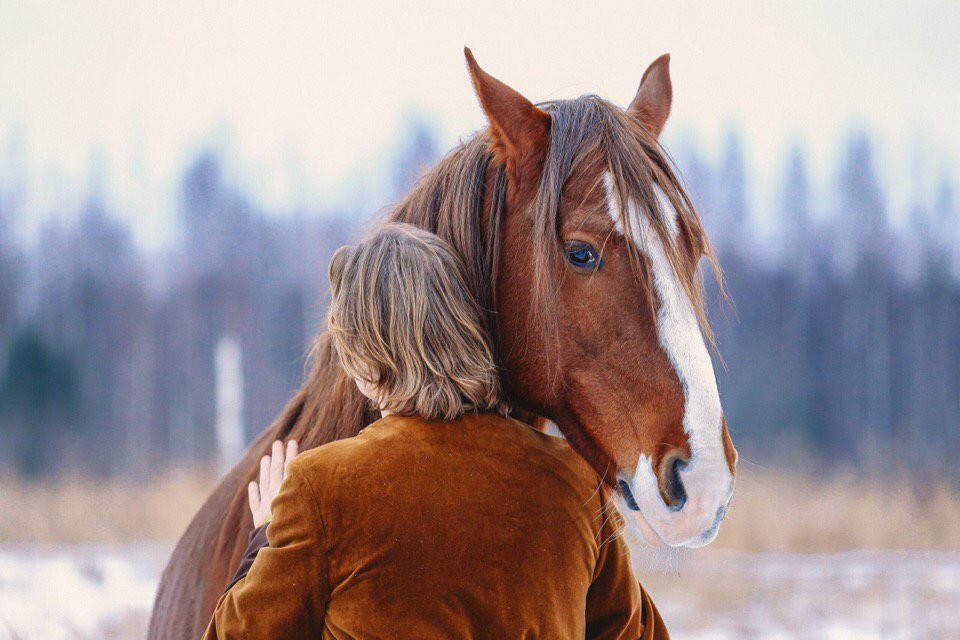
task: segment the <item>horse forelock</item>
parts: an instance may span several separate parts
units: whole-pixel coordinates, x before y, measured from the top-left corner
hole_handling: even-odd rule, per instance
[[[555,298],[558,279],[553,277],[563,256],[558,235],[561,198],[569,181],[580,172],[595,171],[594,182],[588,182],[585,191],[597,189],[603,194],[611,186],[619,203],[635,202],[635,207],[620,206],[618,224],[628,234],[643,228],[651,229],[663,244],[669,263],[686,290],[705,335],[712,343],[713,337],[708,321],[702,274],[696,266],[701,256],[706,259],[724,296],[723,276],[699,216],[676,171],[669,155],[639,121],[609,102],[595,95],[586,95],[575,99],[554,101],[538,105],[551,115],[551,135],[537,198],[531,208],[536,228],[534,242],[538,303],[533,307],[542,317],[537,322],[544,327],[555,327]],[[644,261],[640,246],[628,244],[632,269],[650,302],[651,311],[656,309],[656,294],[648,261]],[[604,185],[604,176],[609,176],[612,185]],[[650,320],[658,320],[654,311]]]

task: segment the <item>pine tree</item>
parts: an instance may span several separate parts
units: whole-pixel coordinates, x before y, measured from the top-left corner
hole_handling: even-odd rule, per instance
[[[839,262],[842,279],[843,309],[840,326],[842,342],[841,364],[839,427],[846,432],[852,450],[866,455],[872,469],[879,470],[883,460],[890,458],[888,447],[893,435],[890,415],[891,377],[889,316],[891,257],[884,200],[874,166],[872,149],[866,134],[858,133],[851,138],[838,177],[840,207],[837,222],[840,229]]]
[[[10,345],[20,317],[21,308],[23,268],[21,251],[16,241],[16,237],[11,220],[13,205],[12,199],[5,198],[0,193],[0,371],[6,362]]]
[[[783,406],[781,413],[784,426],[801,435],[809,444],[822,443],[827,429],[822,420],[822,399],[817,377],[813,372],[816,356],[810,357],[827,345],[812,339],[809,329],[815,311],[812,301],[816,278],[817,242],[811,215],[810,188],[804,150],[796,145],[789,155],[783,185],[778,224],[780,261],[776,266],[783,272],[773,301],[778,311],[773,329],[778,333],[778,343],[781,354],[777,359],[782,373],[774,378],[777,382],[777,394]]]
[[[746,170],[740,135],[735,131],[730,131],[726,138],[721,165],[718,177],[715,223],[716,241],[723,253],[735,253],[746,256],[750,248],[749,211],[746,190]]]
[[[80,412],[79,381],[74,361],[65,355],[53,352],[37,330],[31,328],[19,333],[12,342],[9,363],[0,382],[0,431],[6,452],[13,451],[18,472],[32,476],[54,473],[61,470],[57,464],[61,457],[64,444],[63,435],[75,424]]]

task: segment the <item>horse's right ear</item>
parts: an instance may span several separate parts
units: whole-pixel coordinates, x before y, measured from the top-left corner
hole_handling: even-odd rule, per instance
[[[655,138],[659,138],[665,125],[671,109],[672,97],[672,86],[669,69],[670,55],[664,54],[655,60],[647,69],[643,75],[637,92],[627,111],[641,122]]]
[[[480,68],[470,49],[465,47],[464,52],[477,95],[489,121],[494,154],[498,161],[507,163],[508,170],[514,174],[529,161],[542,158],[549,134],[550,116],[519,93]]]

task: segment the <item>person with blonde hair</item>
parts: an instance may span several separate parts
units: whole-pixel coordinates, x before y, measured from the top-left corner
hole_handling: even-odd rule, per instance
[[[668,638],[661,618],[632,571],[609,487],[565,442],[509,418],[495,362],[487,314],[469,294],[463,265],[448,244],[433,234],[403,223],[384,224],[357,246],[341,248],[330,262],[331,302],[328,324],[341,366],[383,416],[356,435],[297,455],[296,443],[275,443],[271,454],[262,459],[260,481],[250,484],[250,503],[257,529],[238,575],[219,602],[204,638]]]

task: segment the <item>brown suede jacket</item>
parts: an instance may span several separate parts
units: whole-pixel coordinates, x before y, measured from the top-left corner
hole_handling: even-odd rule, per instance
[[[369,426],[360,435],[306,452],[295,460],[273,505],[273,519],[266,532],[270,545],[260,549],[247,575],[241,575],[221,598],[204,638],[355,638],[426,639],[531,638],[662,639],[669,637],[657,610],[636,579],[611,506],[611,495],[598,476],[565,442],[494,414],[469,414],[454,422],[432,422],[413,417],[389,416]]]

